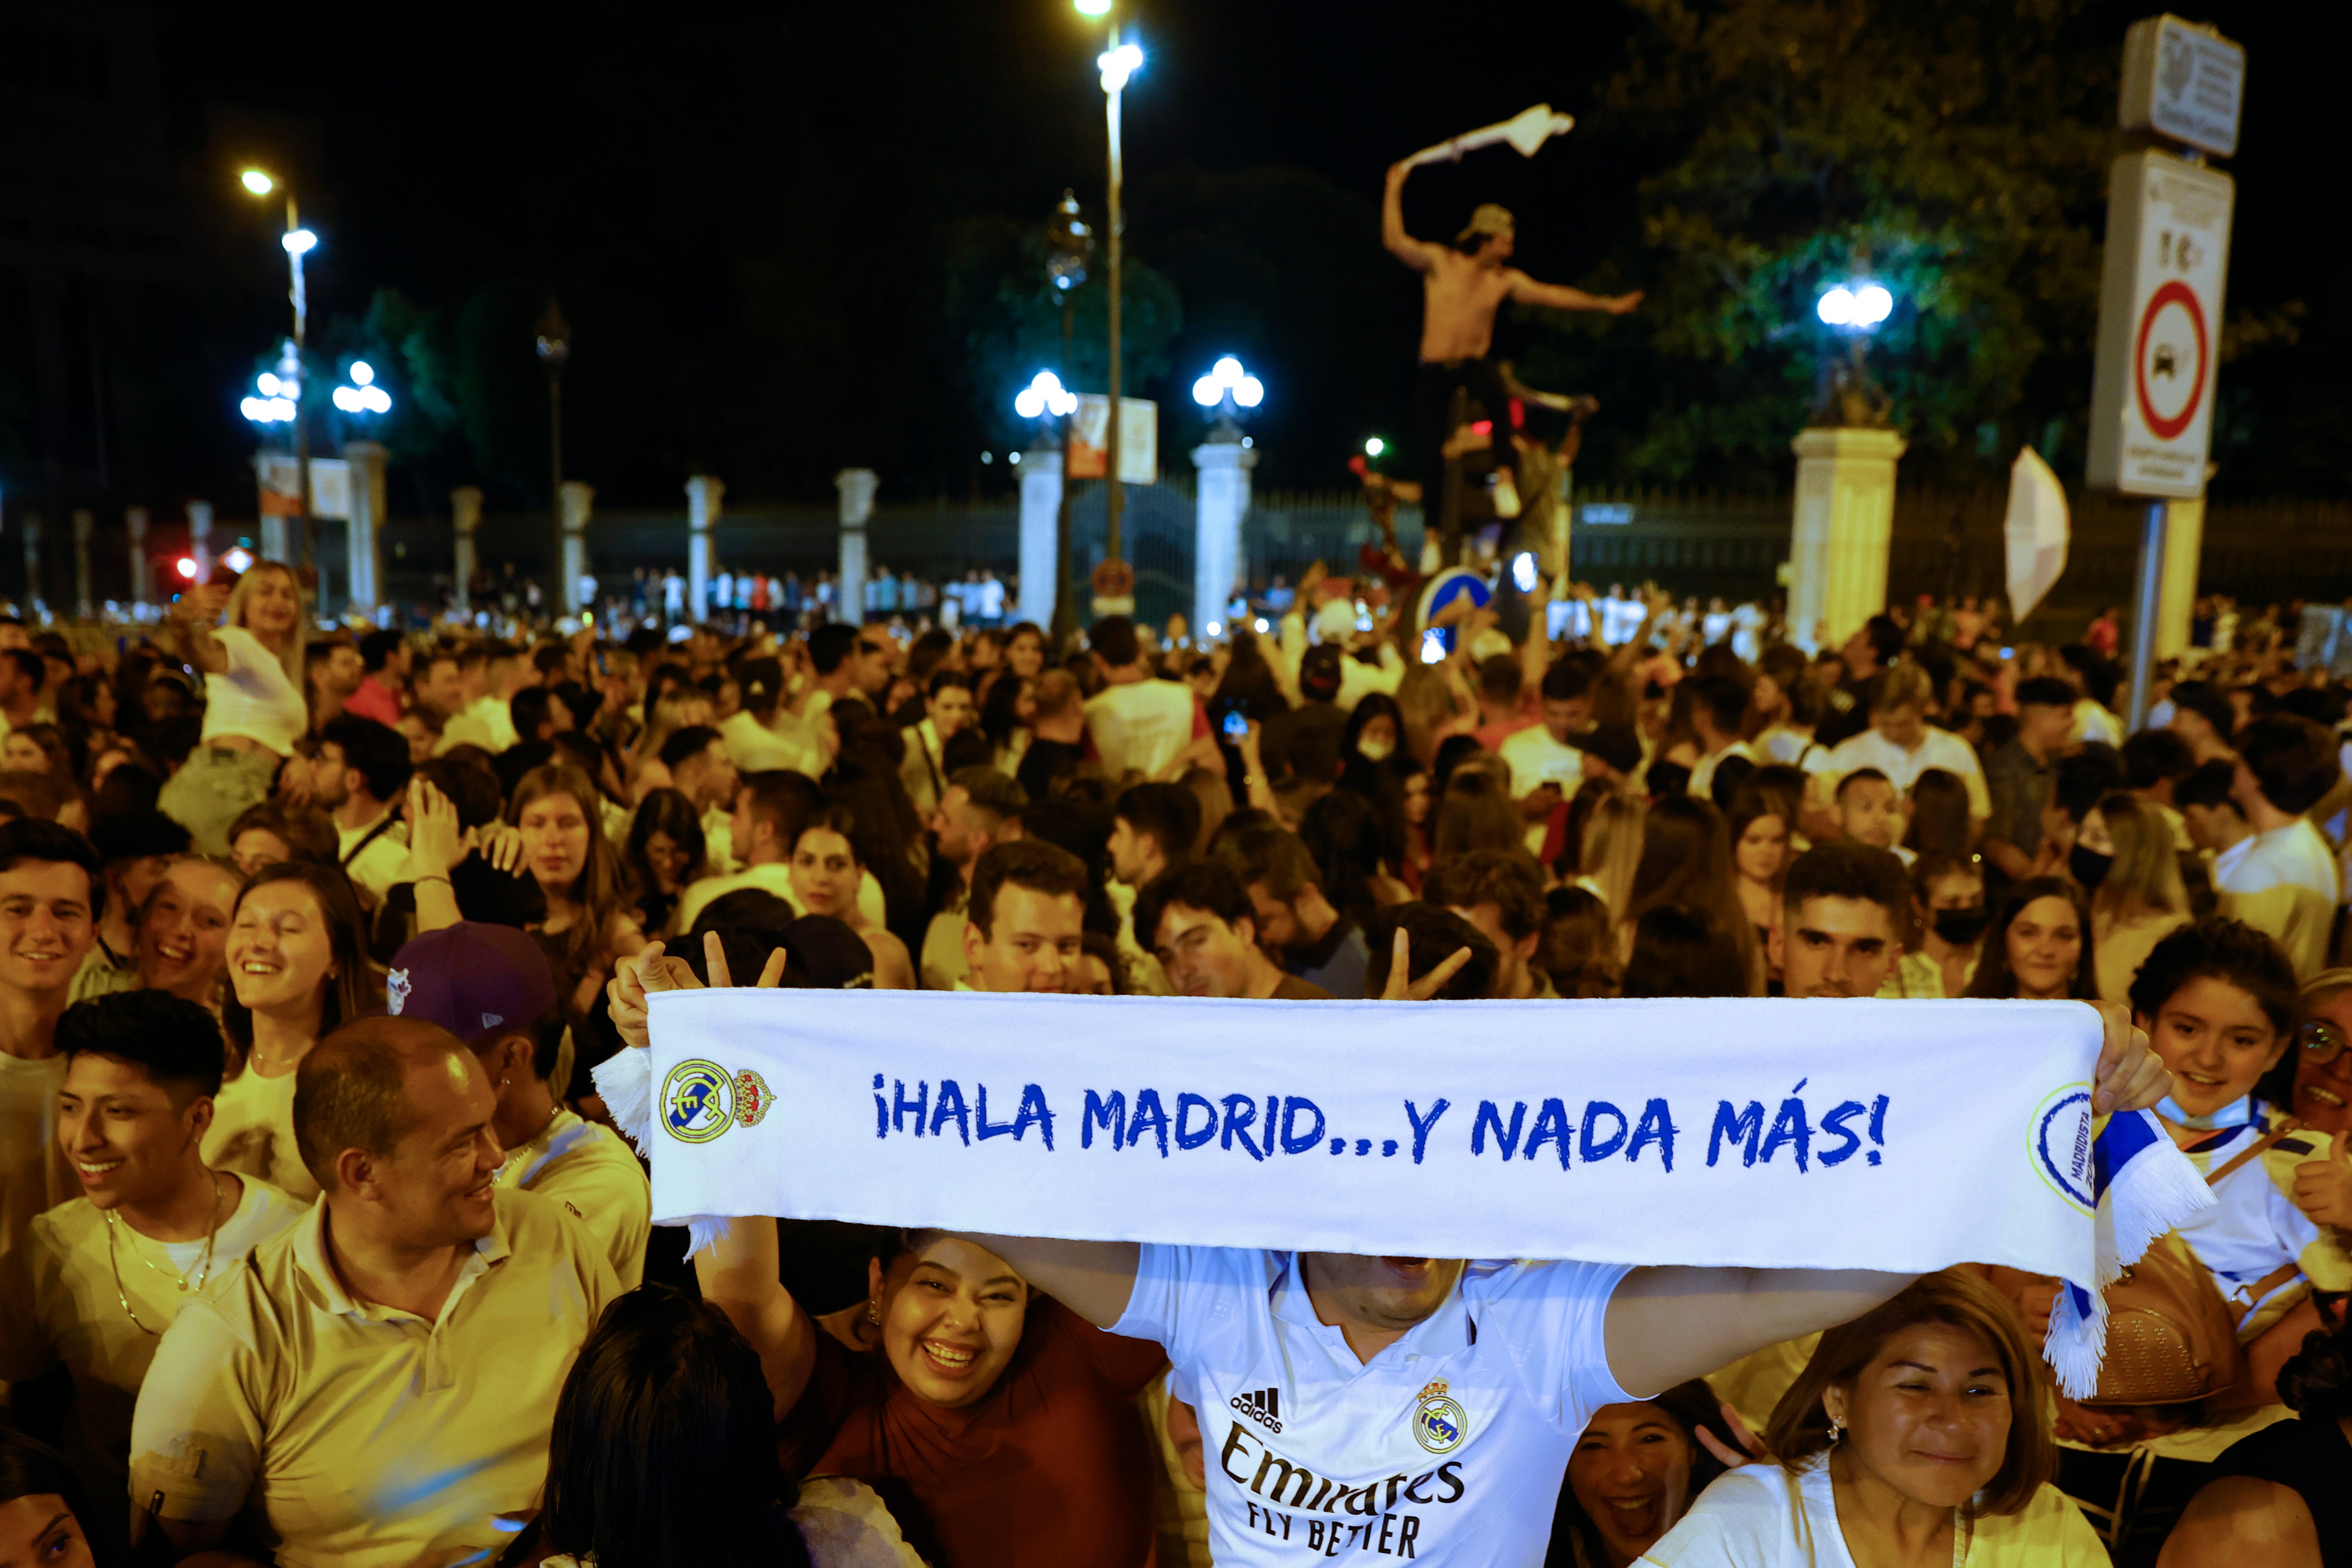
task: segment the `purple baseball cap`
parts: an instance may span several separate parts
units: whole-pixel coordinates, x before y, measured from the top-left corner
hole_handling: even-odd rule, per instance
[[[387,979],[387,1012],[397,1016],[418,1018],[446,1029],[470,1047],[499,1031],[524,1029],[558,1004],[557,988],[546,958],[530,936],[510,926],[470,921],[420,934],[397,952]]]

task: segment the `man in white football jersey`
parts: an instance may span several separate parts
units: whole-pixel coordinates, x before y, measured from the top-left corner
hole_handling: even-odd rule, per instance
[[[1785,1270],[1402,1258],[973,1236],[1079,1315],[1117,1334],[1160,1342],[1199,1411],[1213,1554],[1220,1566],[1296,1564],[1309,1556],[1382,1556],[1445,1564],[1539,1564],[1546,1552],[1553,1497],[1576,1439],[1599,1406],[1640,1399],[1784,1340],[1850,1321],[1901,1290],[1915,1276],[1863,1271]],[[2170,1079],[2120,1006],[2102,1006],[2105,1033],[2095,1089],[2100,1112],[2154,1106]]]

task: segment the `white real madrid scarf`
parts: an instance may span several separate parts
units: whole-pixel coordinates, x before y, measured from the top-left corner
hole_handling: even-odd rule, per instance
[[[2095,1139],[2089,1100],[2101,1026],[2090,1008],[2066,1003],[1713,1000],[1346,1003],[738,989],[657,993],[650,1000],[651,1052],[625,1051],[595,1076],[618,1121],[650,1155],[656,1220],[710,1229],[730,1215],[779,1215],[1024,1235],[1386,1255],[1588,1259],[1638,1264],[1928,1271],[1964,1260],[2001,1264],[2066,1279],[2045,1352],[2069,1392],[2090,1392],[2105,1337],[2103,1288],[2155,1237],[2212,1199],[2147,1112],[2114,1119]]]

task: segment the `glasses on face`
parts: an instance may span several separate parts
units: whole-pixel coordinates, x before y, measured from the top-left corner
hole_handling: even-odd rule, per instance
[[[2333,1062],[2346,1048],[2346,1037],[2335,1025],[2326,1022],[2314,1021],[2304,1024],[2298,1032],[2298,1040],[2303,1059],[2320,1065]]]

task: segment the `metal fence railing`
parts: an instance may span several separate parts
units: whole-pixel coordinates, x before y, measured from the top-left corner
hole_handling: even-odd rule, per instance
[[[1771,595],[1790,548],[1789,497],[1592,488],[1579,489],[1571,559],[1576,575],[1599,586],[1652,581],[1675,593],[1735,599]],[[2251,602],[2336,601],[2352,594],[2352,501],[2271,500],[2211,504],[2207,516],[2200,589]],[[2003,592],[2002,492],[1898,491],[1890,545],[1889,596]],[[983,567],[1009,578],[1020,556],[1018,508],[1011,500],[880,505],[867,526],[873,565],[936,581]],[[1347,572],[1376,531],[1358,495],[1344,492],[1258,494],[1243,531],[1246,578],[1254,587],[1292,583],[1317,559]],[[1175,479],[1125,489],[1124,551],[1138,573],[1138,614],[1155,622],[1192,607],[1195,526],[1192,487]],[[2076,494],[2068,569],[2051,596],[2049,614],[2068,620],[2128,600],[2144,508],[2118,497]],[[831,507],[738,507],[721,514],[716,549],[725,565],[808,574],[837,565],[838,531]],[[688,533],[683,508],[600,512],[591,526],[591,557],[602,576],[684,565]],[[446,518],[400,518],[387,526],[383,546],[390,595],[412,604],[433,597],[451,570],[452,535]],[[544,516],[485,517],[477,541],[484,566],[546,579],[551,529]],[[1105,498],[1099,483],[1083,483],[1072,496],[1074,547],[1082,577],[1103,557]],[[1420,544],[1420,518],[1408,507],[1398,514],[1399,538],[1410,554]],[[341,574],[341,529],[327,527],[322,543],[330,574]]]

